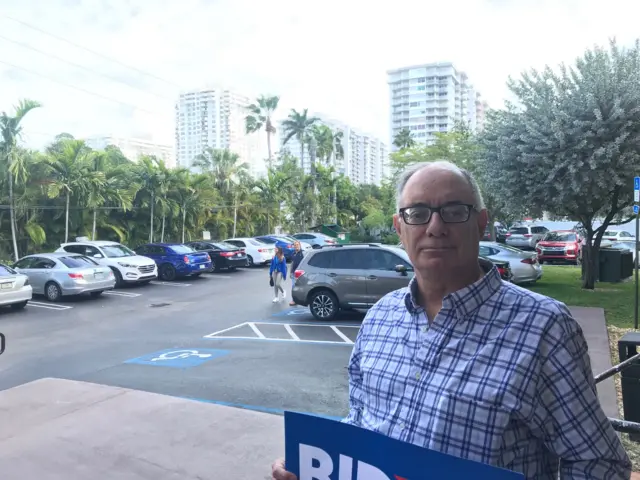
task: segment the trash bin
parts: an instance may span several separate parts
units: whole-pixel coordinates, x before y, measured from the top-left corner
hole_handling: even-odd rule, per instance
[[[640,423],[640,362],[636,362],[621,371],[621,388],[624,418],[625,420]],[[640,332],[629,332],[622,337],[618,342],[620,363],[637,354],[640,346]],[[640,434],[629,434],[629,438],[633,441],[640,442]]]
[[[633,252],[629,250],[630,251],[623,251],[621,255],[621,279],[625,279],[631,277],[634,271],[634,262],[633,258],[634,258]]]
[[[622,264],[621,257],[622,251],[617,249],[609,248],[601,248],[599,252],[599,281],[613,283],[620,282],[622,278]]]

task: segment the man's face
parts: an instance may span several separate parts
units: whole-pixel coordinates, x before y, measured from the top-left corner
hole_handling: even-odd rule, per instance
[[[300,242],[296,241],[295,243],[294,241],[294,247],[295,251],[299,251],[301,250],[301,246]]]
[[[417,272],[423,272],[431,276],[433,273],[445,275],[466,268],[476,268],[478,260],[479,243],[487,223],[486,209],[479,212],[471,209],[468,220],[460,223],[446,223],[439,213],[433,212],[427,224],[407,224],[400,214],[394,214],[394,225],[407,252]],[[458,220],[466,218],[464,205],[474,205],[473,191],[464,177],[459,173],[436,167],[427,167],[413,175],[407,183],[399,207],[429,207],[434,208],[451,206],[444,215],[450,220]],[[417,223],[424,220],[423,210],[415,209],[409,223]]]

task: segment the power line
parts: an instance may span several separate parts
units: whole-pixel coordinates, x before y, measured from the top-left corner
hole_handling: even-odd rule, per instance
[[[72,41],[41,29],[41,28],[34,26],[5,14],[3,17],[18,23],[26,27],[62,41],[112,62],[116,63],[124,67],[138,72],[139,73],[161,81],[165,83],[182,89],[183,87],[170,81],[164,79],[154,74],[142,70],[124,63],[118,60],[78,44]]]
[[[39,76],[49,80],[94,96],[107,100],[118,103],[125,106],[129,107],[155,115],[161,115],[160,113],[151,111],[128,103],[87,90],[53,78],[31,70],[10,63],[2,60],[0,60],[0,63],[4,64],[13,68],[19,69],[37,76]]]
[[[0,39],[34,51],[49,57],[97,75],[108,79],[112,81],[121,83],[131,88],[139,90],[153,95],[159,98],[172,101],[171,99],[143,89],[130,84],[122,80],[97,71],[76,63],[57,56],[55,55],[41,50],[28,44],[17,41],[6,37],[0,34]]]

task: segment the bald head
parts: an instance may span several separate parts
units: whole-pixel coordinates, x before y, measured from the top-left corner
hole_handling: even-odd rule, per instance
[[[429,180],[437,180],[438,177],[444,178],[454,176],[459,177],[462,181],[462,188],[468,189],[468,192],[459,192],[465,196],[468,194],[474,206],[477,210],[481,210],[485,208],[484,201],[478,185],[475,179],[467,170],[463,169],[448,161],[438,161],[434,162],[423,162],[411,165],[403,172],[399,179],[397,186],[397,210],[402,206],[404,192],[408,183],[418,180],[424,181],[430,184]]]

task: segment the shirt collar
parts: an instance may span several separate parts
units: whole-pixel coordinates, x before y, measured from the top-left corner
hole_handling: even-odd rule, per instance
[[[476,282],[453,293],[446,296],[443,300],[443,308],[447,307],[455,309],[463,316],[470,315],[499,290],[502,284],[502,280],[499,272],[496,266],[490,261],[483,259],[479,259],[480,266],[486,274]],[[415,276],[410,282],[408,291],[404,298],[405,305],[408,311],[413,314],[423,310],[416,300],[418,296],[418,284]]]

